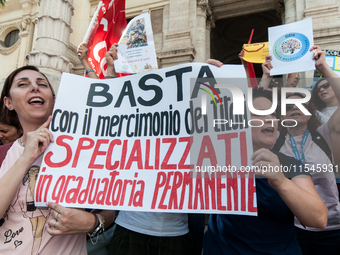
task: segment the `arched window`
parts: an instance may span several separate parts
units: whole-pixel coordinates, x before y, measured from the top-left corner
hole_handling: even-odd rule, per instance
[[[12,46],[18,41],[19,37],[19,29],[15,29],[17,30],[12,30],[10,33],[9,32],[5,38],[4,45],[6,47],[10,47]]]

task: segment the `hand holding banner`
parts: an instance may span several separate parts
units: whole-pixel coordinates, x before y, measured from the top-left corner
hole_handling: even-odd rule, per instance
[[[159,212],[196,212],[234,214],[257,215],[254,172],[241,171],[243,166],[250,166],[252,146],[251,128],[248,124],[251,115],[244,106],[248,88],[243,67],[238,65],[224,66],[220,68],[200,63],[191,63],[119,78],[100,81],[64,73],[60,85],[50,128],[55,140],[46,150],[37,183],[35,195],[36,204],[41,207],[49,200],[64,206],[71,207]],[[208,112],[202,114],[202,105],[208,101],[201,99],[208,94],[221,92],[223,87],[217,88],[218,77],[231,77],[240,96],[238,103],[229,101],[233,95],[229,89],[224,89],[217,106],[209,104]],[[214,125],[214,116],[224,117]],[[232,109],[240,111],[235,117],[230,114]],[[225,80],[221,84],[229,84]]]

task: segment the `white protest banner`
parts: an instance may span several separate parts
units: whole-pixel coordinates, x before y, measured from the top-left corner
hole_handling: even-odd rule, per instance
[[[158,69],[157,59],[155,49],[151,24],[151,21],[149,13],[144,13],[133,18],[129,23],[123,33],[118,43],[118,59],[114,63],[116,72],[123,73],[137,73],[152,70]]]
[[[241,115],[232,115],[233,97],[229,89],[218,88],[219,84],[237,84],[237,89],[242,95],[240,105],[247,106],[242,94],[247,94],[247,83],[244,68],[239,65],[224,66],[220,68],[205,64],[196,63],[181,65],[115,79],[97,80],[64,73],[62,77],[50,127],[55,140],[46,150],[36,186],[35,199],[37,206],[43,206],[47,200],[69,207],[164,212],[194,212],[257,215],[255,181],[253,173],[239,170],[250,165],[252,150],[251,127],[247,124],[250,117],[247,107],[243,108]],[[214,100],[209,97],[208,105],[212,105],[204,113],[201,106],[208,102],[200,100],[208,94],[215,94]],[[228,124],[213,125],[216,118],[228,121]],[[220,83],[219,77],[240,77],[236,81],[223,79]],[[218,104],[211,103],[216,99]],[[219,94],[218,100],[216,96],[217,90]],[[210,167],[209,172],[205,166]]]
[[[304,20],[284,25],[272,27],[268,28],[269,44],[269,53],[272,57],[272,63],[273,67],[270,71],[270,75],[277,75],[315,70],[315,62],[313,59],[313,52],[309,50],[314,44],[313,36],[312,19],[309,18]]]

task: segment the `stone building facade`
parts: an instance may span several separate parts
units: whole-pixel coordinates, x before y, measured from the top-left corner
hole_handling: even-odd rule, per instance
[[[340,1],[336,0],[190,0],[126,0],[126,17],[129,19],[144,12],[150,12],[152,21],[157,56],[160,68],[188,62],[203,62],[210,57],[218,59],[226,63],[239,63],[238,54],[243,44],[247,42],[252,28],[255,29],[253,42],[267,41],[267,27],[293,22],[306,18],[313,17],[314,42],[324,49],[340,50]],[[76,55],[76,48],[83,38],[99,0],[8,0],[6,5],[0,12],[0,83],[3,83],[5,77],[15,68],[28,64],[36,65],[48,75],[54,87],[57,89],[62,71],[83,75],[83,69]],[[255,71],[259,76],[260,69],[256,67]]]

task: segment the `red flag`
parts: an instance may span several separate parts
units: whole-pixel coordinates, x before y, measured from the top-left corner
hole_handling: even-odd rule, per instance
[[[89,38],[88,45],[89,50],[88,52],[87,59],[90,65],[96,72],[96,73],[100,79],[103,79],[107,69],[105,55],[108,50],[113,44],[118,42],[123,32],[127,25],[125,14],[125,0],[102,0],[103,4],[100,11],[99,10],[97,21],[94,26],[92,30]]]

